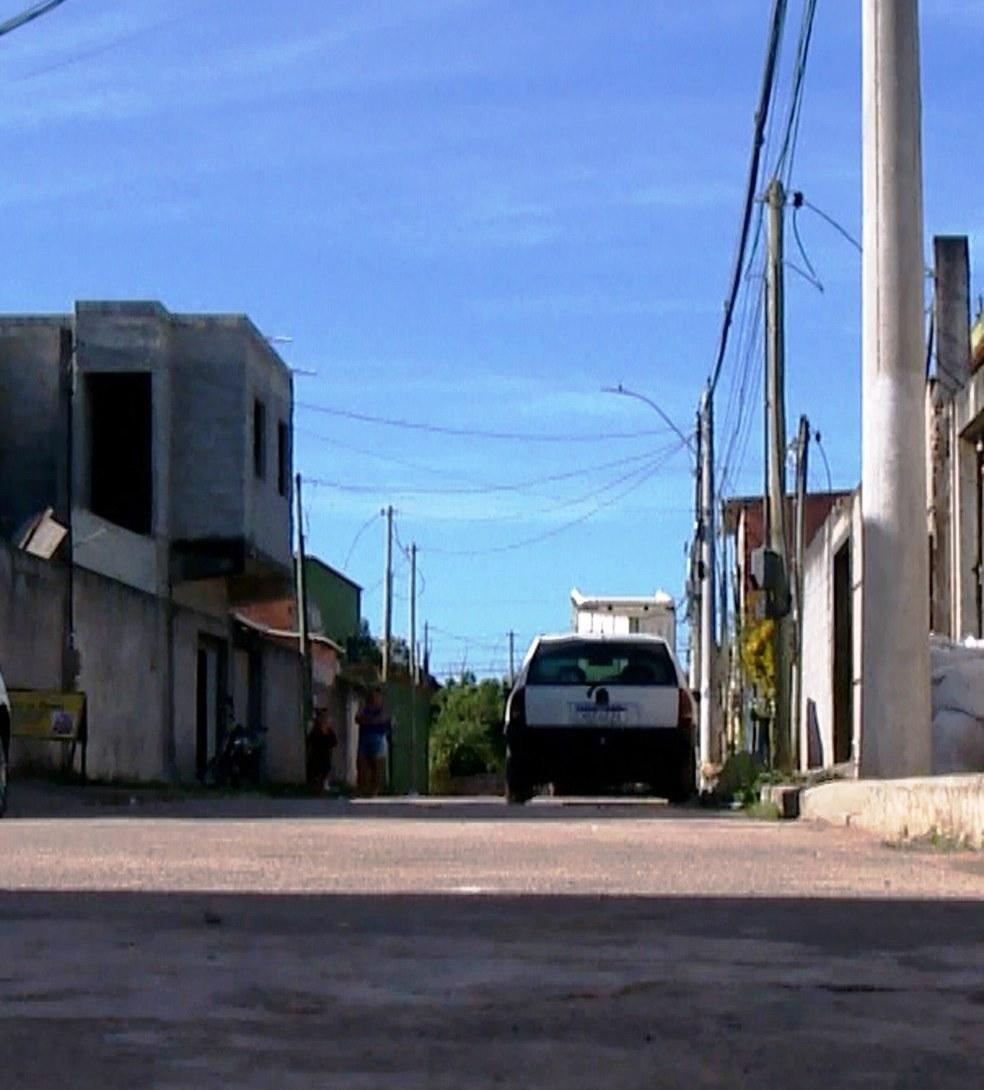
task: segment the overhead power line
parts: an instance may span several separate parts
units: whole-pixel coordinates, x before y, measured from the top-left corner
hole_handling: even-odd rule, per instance
[[[620,432],[577,434],[547,434],[512,432],[453,427],[422,422],[388,418],[334,407],[303,402],[296,402],[296,407],[309,411],[352,420],[384,426],[445,435],[513,441],[551,443],[599,442],[623,439],[649,438],[665,433],[667,429],[652,429],[628,432]]]
[[[422,547],[421,551],[449,556],[474,557],[510,552],[541,543],[587,521],[602,511],[612,506],[649,481],[669,459],[675,453],[684,448],[681,442],[665,457],[658,462],[626,476],[633,478],[627,486],[582,514],[548,530],[530,537],[496,546],[477,549],[454,550],[437,547],[426,548]]]
[[[52,11],[63,4],[66,0],[45,0],[43,2],[36,4],[18,15],[0,23],[0,37],[4,36],[35,20]]]
[[[464,496],[508,492],[521,492],[541,484],[554,483],[592,475],[603,470],[645,462],[653,457],[652,450],[639,454],[594,465],[590,467],[529,479],[524,481],[444,488],[393,484],[353,484],[329,478],[306,478],[307,483],[335,489],[339,491],[362,493],[373,493],[384,492],[403,495],[457,495]]]
[[[790,99],[783,139],[775,168],[775,173],[783,176],[788,180],[792,174],[801,116],[805,75],[816,14],[817,0],[805,0],[800,34],[794,71],[793,90]]]
[[[726,302],[717,355],[709,380],[709,391],[713,394],[726,356],[730,327],[745,268],[745,256],[758,183],[760,162],[765,130],[775,86],[776,63],[781,43],[787,7],[786,0],[773,0],[773,4],[767,52],[755,123],[738,247],[735,259],[730,290]]]

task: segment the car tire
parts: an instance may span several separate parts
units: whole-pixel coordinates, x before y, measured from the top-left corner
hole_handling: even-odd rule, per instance
[[[688,747],[687,751],[680,763],[674,777],[666,785],[665,795],[670,804],[679,805],[689,802],[697,793],[696,776],[696,757],[692,747]]]
[[[511,747],[507,747],[505,766],[506,780],[506,803],[520,805],[525,804],[533,797],[534,788],[523,761]]]

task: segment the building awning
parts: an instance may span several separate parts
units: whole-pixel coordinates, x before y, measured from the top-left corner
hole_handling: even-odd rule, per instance
[[[249,630],[272,639],[300,642],[300,632],[274,628],[251,619],[235,611],[232,615],[236,623]],[[327,636],[311,633],[307,637],[312,644],[326,647],[341,656],[344,652],[344,648]]]

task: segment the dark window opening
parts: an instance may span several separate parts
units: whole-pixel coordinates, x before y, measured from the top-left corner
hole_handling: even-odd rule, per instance
[[[288,441],[289,437],[287,425],[281,420],[278,424],[278,490],[280,495],[286,497],[289,491]]]
[[[260,479],[265,478],[266,468],[266,414],[265,405],[257,398],[254,402],[253,419],[253,459],[255,476]]]
[[[90,506],[93,513],[115,524],[139,534],[150,534],[152,527],[153,468],[152,463],[152,380],[149,372],[135,373],[96,373],[87,376],[90,436]]]

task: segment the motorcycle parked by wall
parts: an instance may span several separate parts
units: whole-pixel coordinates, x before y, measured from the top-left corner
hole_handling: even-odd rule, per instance
[[[265,727],[248,728],[233,721],[224,731],[221,745],[207,767],[205,777],[207,783],[236,790],[245,785],[257,786],[261,782]]]

